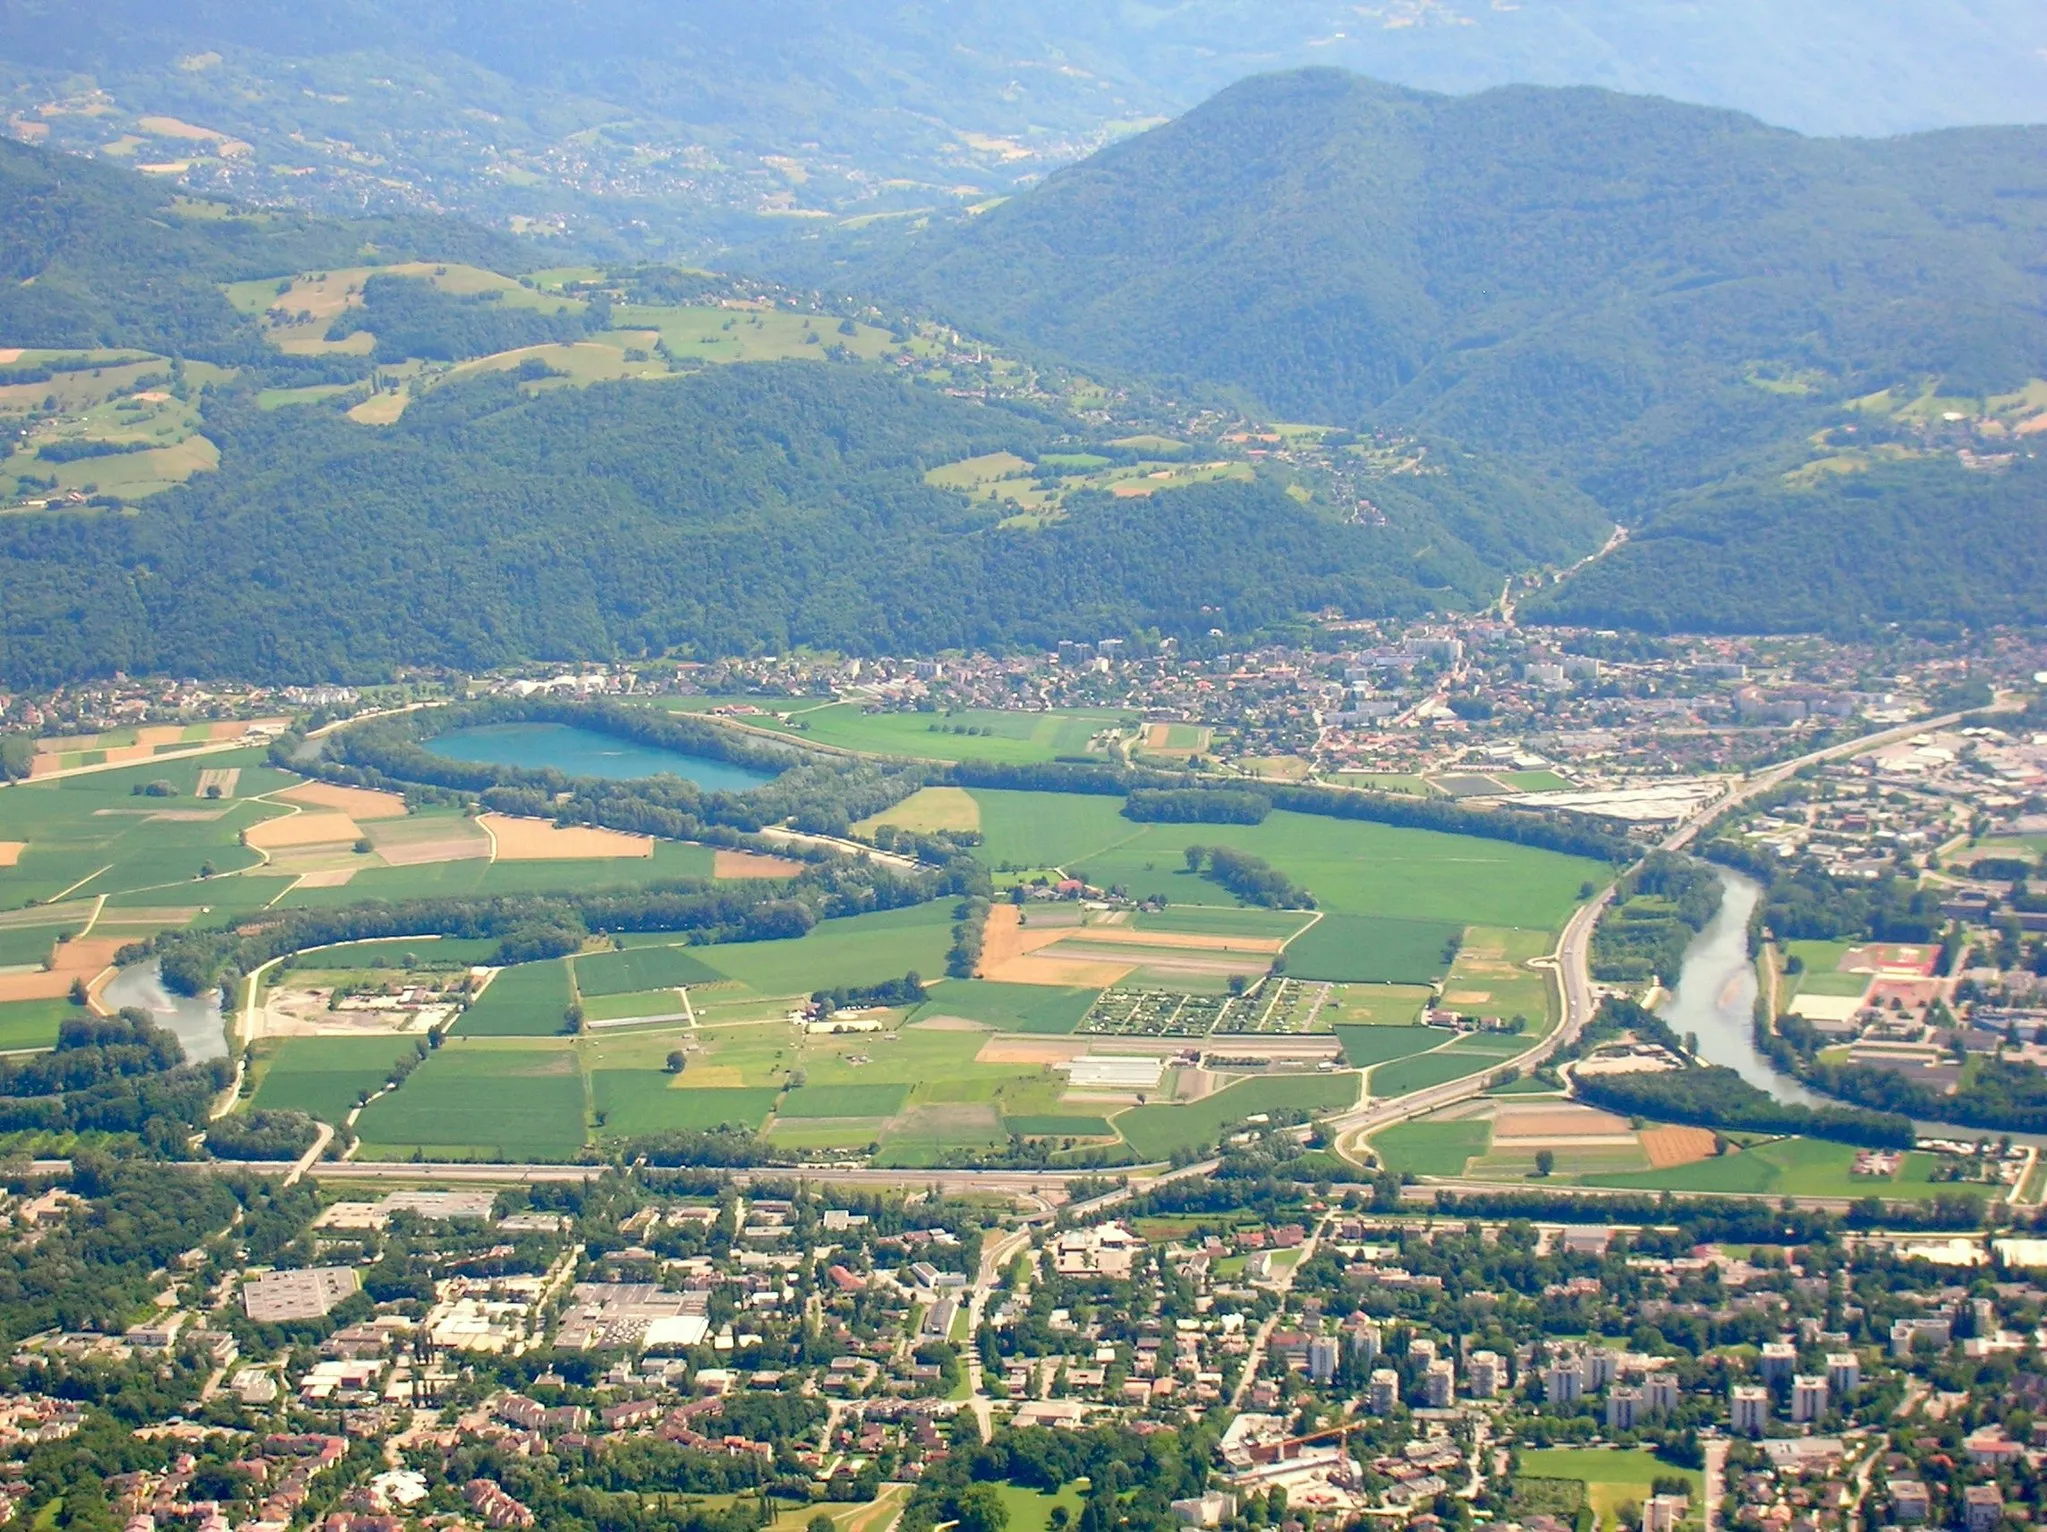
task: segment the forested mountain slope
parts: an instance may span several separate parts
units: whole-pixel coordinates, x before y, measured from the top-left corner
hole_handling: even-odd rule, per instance
[[[997,336],[1122,371],[1239,386],[1292,417],[1427,427],[1476,446],[1544,457],[1619,509],[1641,511],[1666,490],[1716,478],[1808,428],[1817,406],[1927,373],[1968,395],[2015,386],[2047,368],[2047,129],[1963,130],[1896,142],[1810,141],[1732,114],[1586,90],[1502,89],[1466,99],[1428,96],[1322,70],[1248,80],[1171,125],[1109,149],[989,214],[906,241],[879,242],[843,270]]]
[[[1015,188],[1140,124],[1181,112],[1247,74],[1322,62],[1429,89],[1468,91],[1514,82],[1594,85],[1742,109],[1807,132],[1887,133],[1966,123],[2039,121],[2047,109],[2047,12],[2030,0],[1519,0],[1387,0],[1362,6],[1346,0],[896,0],[439,0],[338,0],[312,7],[269,0],[15,0],[0,9],[0,97],[15,122],[55,146],[123,156],[203,187],[336,212],[401,208],[554,223],[692,250],[756,223],[790,233],[786,210],[857,212],[971,203]]]
[[[507,375],[445,386],[414,403],[395,427],[373,432],[319,407],[263,414],[244,402],[216,401],[207,425],[222,447],[221,469],[155,498],[144,511],[0,517],[0,677],[27,684],[113,670],[289,678],[377,676],[402,663],[480,668],[528,658],[600,657],[673,649],[706,654],[812,645],[863,654],[1048,643],[1083,633],[1251,631],[1330,605],[1354,612],[1422,612],[1441,596],[1482,599],[1497,570],[1456,541],[1458,517],[1483,541],[1484,498],[1439,517],[1417,501],[1389,527],[1347,525],[1265,483],[1222,483],[1137,499],[1083,496],[1062,520],[1038,530],[998,526],[1008,510],[925,484],[926,467],[1004,448],[1030,449],[1048,433],[1037,419],[904,385],[868,369],[796,362],[717,368],[687,379],[527,394]],[[1456,575],[1463,590],[1429,588]]]

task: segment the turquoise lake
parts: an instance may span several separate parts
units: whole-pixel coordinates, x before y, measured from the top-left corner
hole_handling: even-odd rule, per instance
[[[535,770],[553,769],[573,777],[631,780],[667,773],[712,790],[743,792],[772,780],[771,774],[697,755],[651,746],[574,726],[549,723],[518,723],[457,729],[424,742],[424,749],[452,760]]]

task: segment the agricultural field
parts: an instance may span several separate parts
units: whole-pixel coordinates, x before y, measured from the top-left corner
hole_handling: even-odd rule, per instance
[[[929,1000],[913,1014],[913,1023],[964,1021],[995,1031],[1059,1035],[1073,1033],[1092,1008],[1097,992],[1083,988],[1060,989],[1046,986],[1008,984],[982,980],[948,980],[931,988]]]
[[[0,1051],[54,1047],[63,1021],[83,1013],[66,999],[48,998],[8,1001],[0,1001]]]
[[[357,1124],[365,1158],[404,1158],[417,1149],[427,1159],[559,1160],[573,1158],[585,1142],[585,1083],[571,1047],[508,1044],[503,1040],[456,1036],[433,1052],[398,1091],[379,1098],[364,1110]]]
[[[906,832],[924,834],[979,831],[979,806],[966,790],[954,787],[927,787],[898,804],[855,824],[852,828],[859,835],[871,835],[884,824]]]
[[[257,1110],[300,1111],[329,1124],[340,1125],[364,1094],[376,1091],[386,1083],[396,1060],[414,1053],[419,1041],[411,1038],[329,1038],[295,1037],[260,1043],[252,1074],[257,1086],[250,1106]]]
[[[773,1088],[687,1087],[683,1076],[648,1070],[592,1070],[590,1076],[598,1132],[604,1136],[624,1137],[674,1131],[708,1131],[729,1127],[758,1131],[774,1108],[778,1093]]]
[[[1334,1030],[1345,1062],[1354,1069],[1367,1069],[1426,1053],[1447,1043],[1452,1035],[1443,1030],[1415,1025],[1358,1026],[1340,1025]]]
[[[1554,944],[1548,932],[1525,929],[1475,926],[1466,931],[1456,959],[1443,983],[1442,1006],[1460,1014],[1496,1017],[1509,1022],[1516,1016],[1526,1017],[1530,1039],[1545,1035],[1558,1016],[1553,979],[1545,972],[1528,966],[1533,960],[1549,956]]]
[[[1380,1132],[1369,1143],[1385,1168],[1399,1174],[1445,1177],[1463,1176],[1468,1161],[1486,1153],[1490,1140],[1490,1121],[1485,1119],[1440,1120],[1428,1119],[1399,1123]]]
[[[543,1037],[568,1031],[567,1013],[573,1001],[570,970],[566,959],[525,964],[500,970],[461,1018],[455,1031],[466,1037]]]
[[[1396,1060],[1372,1069],[1369,1084],[1371,1095],[1381,1098],[1399,1096],[1496,1068],[1529,1046],[1527,1039],[1506,1039],[1469,1035],[1436,1050]]]
[[[1630,1174],[1591,1175],[1584,1178],[1587,1184],[1652,1190],[1733,1192],[1758,1195],[1797,1195],[1854,1198],[1877,1196],[1887,1199],[1922,1199],[1969,1188],[1931,1179],[1942,1157],[1926,1152],[1907,1153],[1896,1176],[1888,1178],[1853,1175],[1856,1152],[1852,1147],[1812,1139],[1785,1138],[1732,1147],[1729,1153],[1673,1167]]]
[[[1403,984],[1430,984],[1448,971],[1463,929],[1453,923],[1351,915],[1327,914],[1287,944],[1287,972],[1304,978]]]
[[[577,992],[586,999],[674,989],[690,985],[714,983],[725,977],[680,946],[641,946],[610,953],[584,954],[573,959],[573,976]]]
[[[1270,1076],[1243,1080],[1191,1104],[1134,1106],[1116,1117],[1116,1126],[1141,1159],[1156,1160],[1215,1141],[1227,1127],[1251,1116],[1285,1110],[1314,1112],[1346,1109],[1357,1102],[1359,1077],[1352,1072]]]
[[[1419,1022],[1424,1007],[1430,1003],[1433,993],[1429,988],[1418,986],[1352,984],[1338,987],[1328,1009],[1331,1024],[1339,1031],[1345,1027],[1409,1027]]]
[[[1554,931],[1569,917],[1582,882],[1604,883],[1609,870],[1597,862],[1475,837],[1278,812],[1259,825],[1140,824],[1123,817],[1119,800],[1091,796],[973,789],[981,808],[985,860],[993,869],[1057,867],[1102,886],[1123,885],[1138,899],[1159,895],[1171,905],[1231,906],[1236,902],[1225,890],[1186,869],[1182,853],[1190,845],[1226,845],[1263,857],[1313,892],[1326,913]]]
[[[232,378],[231,370],[204,363],[176,363],[143,352],[87,350],[72,352],[22,351],[9,367],[50,367],[53,376],[43,382],[0,385],[0,421],[40,415],[0,459],[0,505],[36,503],[74,494],[133,503],[218,466],[219,450],[201,431],[197,388]]]
[[[758,996],[806,997],[819,989],[875,983],[900,977],[912,971],[935,978],[945,972],[955,900],[940,900],[922,905],[824,922],[803,938],[691,948],[690,956]]]
[[[1002,503],[1015,508],[1007,523],[1036,526],[1061,517],[1066,499],[1084,491],[1105,492],[1117,498],[1140,498],[1191,484],[1227,480],[1250,481],[1255,475],[1250,463],[1236,460],[1166,461],[1154,456],[1119,464],[1097,453],[1046,454],[1034,463],[1011,452],[998,452],[939,466],[926,472],[925,483],[959,491],[978,502]]]

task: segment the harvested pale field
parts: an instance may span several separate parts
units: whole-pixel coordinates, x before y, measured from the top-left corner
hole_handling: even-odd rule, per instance
[[[941,833],[953,831],[979,831],[981,822],[979,803],[966,789],[955,787],[926,787],[905,800],[858,823],[855,828],[870,834],[883,823],[913,833]]]
[[[746,1083],[743,1071],[736,1065],[699,1064],[691,1062],[675,1088],[685,1089],[742,1088]]]
[[[560,827],[549,821],[485,814],[475,821],[487,831],[493,841],[493,861],[569,860],[607,858],[652,858],[652,838],[593,827]]]
[[[391,793],[314,781],[310,781],[274,794],[279,800],[343,813],[357,821],[403,818],[408,814],[403,796]]]
[[[1059,1038],[1034,1039],[1012,1036],[993,1037],[976,1053],[974,1062],[984,1064],[1048,1065],[1067,1061],[1086,1055],[1089,1045],[1088,1041]]]
[[[993,977],[988,969],[1010,962],[1071,935],[1074,928],[1070,925],[1062,927],[1025,926],[1022,920],[1023,912],[1014,905],[998,904],[991,909],[984,931],[982,977]]]
[[[1490,1001],[1492,996],[1490,991],[1468,990],[1447,991],[1444,996],[1444,1005],[1449,1006],[1471,1006],[1482,1005]]]
[[[990,1024],[961,1017],[942,1014],[934,1014],[911,1024],[918,1031],[987,1033],[995,1030]]]
[[[253,826],[244,833],[244,841],[250,848],[267,852],[307,846],[350,844],[362,837],[362,829],[346,814],[327,812],[302,812]]]
[[[222,799],[232,799],[235,795],[241,773],[240,768],[206,768],[199,773],[197,790],[201,797],[213,796]]]
[[[1640,1141],[1649,1158],[1652,1169],[1664,1169],[1693,1163],[1714,1157],[1715,1133],[1703,1128],[1684,1126],[1664,1126],[1644,1130],[1640,1135]]]
[[[217,821],[233,811],[229,806],[210,808],[159,810],[147,813],[149,823],[201,823]]]
[[[365,826],[365,834],[384,863],[393,866],[409,866],[490,858],[492,846],[491,837],[471,819],[438,816],[434,817],[373,821]]]
[[[983,966],[980,977],[1000,982],[1064,988],[1109,988],[1119,984],[1137,967],[1135,963],[1063,959],[1044,953],[1035,953],[1013,959],[996,967]]]
[[[358,869],[354,867],[342,867],[311,871],[301,874],[295,886],[299,888],[329,888],[346,886],[352,879]]]
[[[26,843],[18,841],[0,841],[0,868],[17,866],[20,855],[26,848]]]
[[[746,851],[719,849],[714,854],[714,878],[735,880],[782,879],[800,875],[805,869],[804,864],[783,858]]]
[[[147,747],[153,750],[156,746],[177,744],[183,741],[185,731],[183,725],[156,725],[137,728],[135,742],[137,746]]]
[[[1527,1105],[1500,1103],[1495,1114],[1495,1141],[1505,1138],[1524,1138],[1581,1135],[1626,1135],[1633,1131],[1625,1119],[1590,1107],[1570,1104],[1538,1103]]]
[[[74,981],[82,979],[90,983],[111,965],[115,955],[128,941],[122,937],[76,938],[55,947],[55,965],[50,970],[0,975],[0,1001],[54,999],[67,996]]]

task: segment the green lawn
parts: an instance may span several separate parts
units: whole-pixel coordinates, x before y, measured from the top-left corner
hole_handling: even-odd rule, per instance
[[[1393,1125],[1374,1137],[1370,1143],[1389,1171],[1435,1176],[1457,1176],[1463,1174],[1468,1161],[1489,1151],[1492,1124],[1483,1118],[1453,1121],[1420,1120]]]
[[[923,905],[823,922],[802,938],[692,948],[692,956],[719,973],[765,996],[806,996],[822,988],[877,983],[912,971],[935,977],[944,973],[956,900],[937,900]]]
[[[298,1110],[332,1124],[341,1125],[362,1094],[384,1086],[396,1060],[414,1054],[420,1038],[288,1038],[263,1046],[271,1053],[251,1105],[254,1110]]]
[[[462,1015],[457,1030],[467,1036],[548,1036],[566,1031],[565,1015],[572,1001],[567,963],[563,959],[518,965],[501,971],[491,981],[481,997]]]
[[[573,963],[576,987],[585,996],[612,996],[716,982],[721,976],[681,946],[637,947],[617,952],[576,957]]]
[[[1116,1127],[1135,1152],[1147,1160],[1164,1159],[1175,1151],[1218,1141],[1226,1131],[1251,1116],[1282,1110],[1315,1111],[1348,1108],[1358,1100],[1358,1075],[1349,1072],[1325,1074],[1289,1075],[1244,1080],[1193,1103],[1129,1107],[1115,1118]]]
[[[790,1119],[809,1118],[886,1118],[901,1110],[910,1095],[909,1083],[877,1082],[865,1084],[840,1084],[806,1085],[789,1091],[778,1109],[777,1117]]]
[[[728,1125],[758,1131],[773,1108],[777,1092],[770,1088],[689,1088],[686,1077],[648,1070],[593,1070],[591,1076],[594,1103],[601,1120],[599,1132],[606,1136],[623,1137],[677,1130],[708,1130]]]
[[[954,979],[932,987],[929,1001],[912,1015],[913,1022],[940,1015],[978,1022],[1002,1031],[1061,1035],[1073,1033],[1099,994],[1097,990],[1000,983],[991,981]]]
[[[366,1158],[405,1157],[417,1149],[428,1159],[445,1158],[562,1160],[572,1158],[585,1142],[584,1085],[570,1047],[517,1047],[455,1037],[438,1050],[410,1076],[402,1088],[366,1108],[357,1126]]]
[[[1080,1482],[1074,1482],[1051,1494],[1008,1483],[997,1483],[994,1488],[1007,1513],[1006,1532],[1048,1532],[1050,1515],[1054,1506],[1065,1506],[1071,1524],[1077,1524],[1083,1507],[1084,1491]]]
[[[1529,793],[1570,790],[1574,785],[1556,772],[1548,770],[1493,772],[1493,777],[1518,792]]]
[[[1695,1470],[1682,1469],[1664,1462],[1645,1449],[1539,1449],[1520,1452],[1520,1477],[1574,1480],[1586,1485],[1588,1502],[1604,1525],[1613,1522],[1617,1508],[1625,1502],[1643,1503],[1649,1496],[1653,1482],[1660,1477],[1683,1477],[1691,1484],[1691,1499],[1695,1506],[1703,1494],[1703,1475]]]
[[[1417,1022],[1423,1008],[1432,999],[1432,990],[1422,986],[1352,984],[1341,988],[1324,1008],[1321,1020],[1339,1028],[1345,1024],[1368,1027],[1408,1027]]]
[[[1586,1184],[1656,1190],[1733,1192],[1755,1194],[1920,1199],[1972,1188],[1950,1182],[1934,1183],[1929,1177],[1942,1158],[1930,1153],[1908,1152],[1896,1177],[1889,1179],[1852,1175],[1856,1151],[1849,1146],[1801,1137],[1766,1141],[1748,1149],[1678,1167],[1643,1172],[1584,1177]],[[1990,1188],[1976,1187],[1981,1194],[1990,1195]]]
[[[1301,979],[1414,984],[1427,984],[1445,975],[1454,953],[1448,945],[1462,936],[1462,926],[1448,923],[1350,915],[1326,915],[1286,946],[1287,974]]]
[[[1237,902],[1216,884],[1186,871],[1182,852],[1190,845],[1227,845],[1264,857],[1314,893],[1321,909],[1332,914],[1554,930],[1569,916],[1581,882],[1604,882],[1609,870],[1602,864],[1493,840],[1276,811],[1261,825],[1139,824],[1122,817],[1116,798],[976,789],[985,840],[981,858],[993,867],[1063,867],[1101,885],[1124,885],[1137,897],[1164,896],[1172,906],[1232,906]]]

